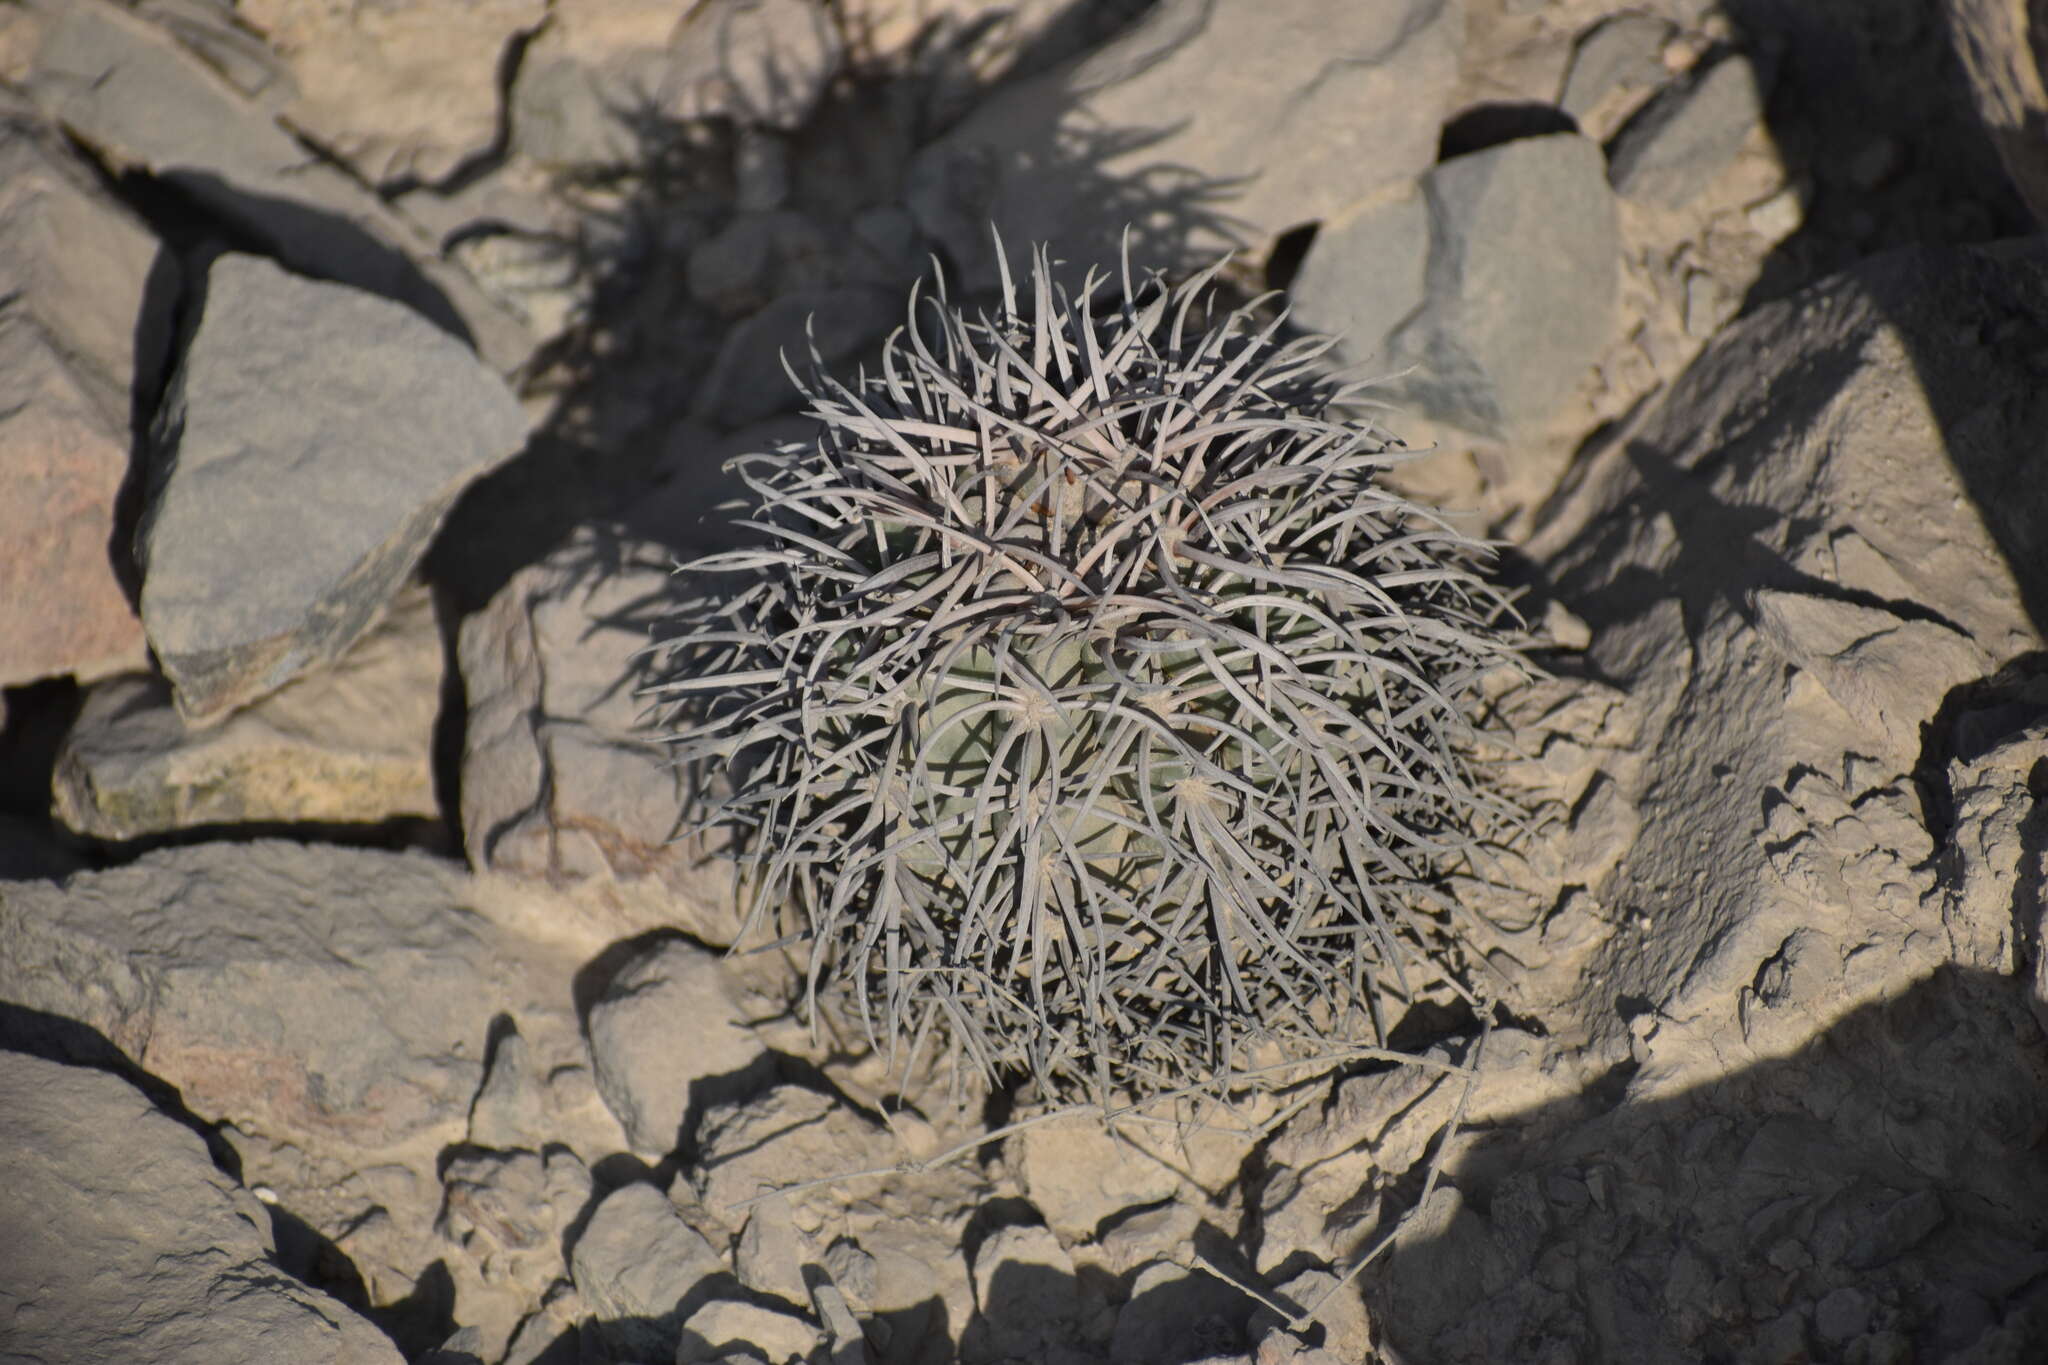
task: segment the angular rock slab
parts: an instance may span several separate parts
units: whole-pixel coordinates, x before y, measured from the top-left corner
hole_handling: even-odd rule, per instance
[[[300,139],[208,62],[224,56],[220,45],[208,46],[206,60],[158,26],[112,0],[25,0],[42,31],[24,86],[38,106],[113,167],[142,168],[171,183],[298,269],[402,301],[474,345],[491,364],[509,373],[531,355],[536,339],[514,315],[484,295],[462,270],[439,259],[435,245],[351,175],[308,154]]]
[[[673,595],[669,557],[651,544],[584,527],[541,563],[520,571],[461,631],[459,653],[469,710],[461,796],[464,842],[474,868],[556,888],[646,885],[660,902],[643,924],[614,924],[603,936],[608,941],[633,928],[681,927],[710,942],[729,943],[738,928],[730,865],[710,863],[699,843],[671,843],[682,811],[677,775],[659,735],[640,725],[641,654]]]
[[[118,1076],[0,1051],[0,1180],[7,1192],[0,1215],[0,1356],[21,1361],[135,1360],[164,1365],[246,1365],[287,1360],[312,1365],[398,1365],[404,1357],[381,1332],[337,1301],[293,1279],[273,1263],[269,1214],[252,1196],[216,1168],[197,1134],[155,1109],[143,1095]]]
[[[1095,51],[1000,92],[915,159],[909,203],[923,231],[944,243],[972,289],[996,283],[988,226],[993,220],[1012,252],[1043,241],[1074,266],[1075,281],[1090,264],[1113,267],[1127,223],[1135,230],[1134,266],[1159,265],[1264,241],[1298,224],[1332,215],[1383,184],[1413,177],[1433,162],[1465,25],[1460,0],[1403,0],[1355,5],[1296,0],[1237,5],[1213,0],[1164,0],[1123,33]]]
[[[1798,1046],[1863,1001],[1895,994],[1960,951],[1944,918],[1946,868],[1912,774],[1952,743],[1956,692],[2040,645],[2048,608],[2048,496],[2040,476],[2048,418],[2048,250],[2031,240],[1999,246],[1891,252],[1757,311],[1718,336],[1641,426],[1601,453],[1527,550],[1592,630],[1592,669],[1629,690],[1641,724],[1640,771],[1619,793],[1642,822],[1614,871],[1587,889],[1600,905],[1642,907],[1655,933],[1612,933],[1577,973],[1584,1026],[1596,1036],[1620,1027],[1610,1003],[1617,992],[1649,1002],[1661,1022],[1636,1087],[1658,1091],[1732,1064],[1719,1039],[1771,1056]]]
[[[458,1134],[483,1070],[477,1060],[492,1014],[509,1007],[512,950],[464,903],[465,877],[459,868],[423,855],[263,841],[163,849],[121,868],[75,875],[63,883],[0,883],[0,999],[81,1022],[103,1034],[139,1065],[178,1087],[193,1112],[280,1137],[384,1147],[441,1125]]]
[[[623,1126],[634,1151],[659,1159],[676,1148],[691,1109],[764,1081],[764,1043],[745,1025],[721,956],[680,938],[653,943],[620,968],[589,1012],[587,1031],[594,1075],[600,1094]]]
[[[161,248],[146,228],[94,181],[91,170],[60,144],[54,130],[16,98],[0,91],[0,584],[0,687],[68,673],[88,679],[146,665],[147,651],[139,620],[116,574],[112,553],[117,497],[130,466],[130,415],[138,346],[152,357],[168,338],[137,330]]]
[[[1383,386],[1390,402],[1483,435],[1502,438],[1537,424],[1568,400],[1613,333],[1619,284],[1620,244],[1617,214],[1598,146],[1577,134],[1563,133],[1517,140],[1445,161],[1422,177],[1413,190],[1397,191],[1323,225],[1291,286],[1295,319],[1305,328],[1342,337],[1345,358],[1383,374],[1414,367]]]
[[[440,181],[489,149],[498,131],[499,70],[505,47],[545,22],[547,0],[487,0],[479,4],[430,3],[391,7],[305,5],[297,0],[247,0],[236,7],[240,21],[263,33],[287,64],[296,93],[281,110],[294,126],[306,130],[375,185],[405,180]]]
[[[438,816],[431,752],[445,657],[430,592],[417,586],[404,592],[389,614],[330,668],[299,677],[215,727],[194,730],[177,713],[165,684],[154,677],[126,677],[94,686],[58,756],[53,785],[57,818],[72,831],[112,842],[195,826],[292,823],[373,825],[398,818]]]
[[[185,718],[202,725],[279,688],[293,677],[336,658],[365,631],[417,562],[453,501],[469,483],[520,450],[527,422],[512,392],[465,347],[403,306],[357,290],[294,276],[265,258],[229,253],[208,271],[204,308],[156,420],[152,496],[138,535],[144,625]]]

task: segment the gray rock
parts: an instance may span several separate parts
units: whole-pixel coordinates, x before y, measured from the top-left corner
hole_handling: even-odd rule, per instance
[[[437,260],[435,247],[357,180],[315,158],[272,116],[160,29],[107,0],[31,0],[44,28],[25,87],[41,109],[112,164],[147,169],[252,236],[293,268],[401,301],[475,347],[493,367],[507,373],[528,359],[535,341],[517,319],[487,297],[458,269]]]
[[[962,1358],[998,1362],[1013,1357],[1036,1360],[1052,1358],[1052,1353],[1077,1344],[1081,1330],[1082,1309],[1072,1259],[1053,1232],[1044,1226],[1013,1226],[1000,1228],[986,1237],[975,1251],[972,1270],[979,1317],[962,1343]]]
[[[766,1052],[760,1040],[743,1023],[720,956],[684,940],[665,938],[619,968],[590,1012],[587,1027],[594,1074],[600,1093],[624,1127],[634,1150],[659,1159],[674,1149],[693,1108],[700,1111],[708,1100],[730,1098],[736,1086],[742,1093],[765,1081]]]
[[[404,307],[357,290],[293,276],[264,258],[230,254],[216,260],[208,274],[205,308],[157,417],[151,499],[137,536],[144,624],[186,719],[209,722],[338,656],[366,630],[426,549],[432,534],[463,487],[522,448],[527,424],[515,397],[469,351]]]
[[[1609,147],[1609,175],[1616,192],[1628,198],[1674,208],[1690,203],[1732,161],[1748,133],[1761,121],[1764,103],[1763,83],[1755,66],[1746,57],[1730,56],[1660,94],[1616,134]]]
[[[1071,1241],[1092,1240],[1101,1221],[1123,1210],[1168,1199],[1180,1192],[1180,1180],[1170,1167],[1111,1132],[1093,1116],[1081,1115],[1031,1125],[1008,1140],[1008,1159],[1032,1203],[1056,1232]]]
[[[93,174],[16,95],[0,90],[0,276],[8,281],[0,313],[0,582],[0,687],[68,673],[89,679],[147,665],[142,629],[107,550],[114,536],[116,498],[129,468],[131,394],[138,382],[135,357],[146,362],[140,383],[155,383],[151,371],[168,340],[160,319],[143,308],[152,271],[174,284],[176,268],[144,226],[93,179]]]
[[[1121,34],[1087,55],[1003,89],[914,160],[910,203],[923,231],[944,244],[972,289],[988,289],[996,280],[989,230],[992,220],[1013,252],[1045,240],[1072,265],[1074,281],[1088,265],[1114,266],[1126,226],[1133,227],[1135,265],[1171,265],[1245,244],[1258,246],[1296,224],[1331,216],[1385,184],[1409,179],[1433,163],[1464,31],[1463,6],[1455,0],[1333,6],[1320,0],[1284,0],[1256,5],[1164,0]]]
[[[68,829],[111,841],[195,826],[258,823],[375,824],[401,817],[439,816],[431,766],[433,731],[440,704],[443,646],[429,591],[415,587],[403,592],[387,616],[328,668],[300,676],[211,729],[194,729],[178,716],[166,683],[147,676],[111,680],[92,688],[59,754],[54,780],[55,814]]]
[[[729,867],[710,865],[699,842],[670,842],[682,812],[677,775],[657,735],[641,724],[641,652],[673,592],[668,554],[651,544],[584,527],[541,563],[522,570],[460,630],[459,655],[468,705],[461,816],[468,855],[476,869],[555,888],[643,885],[650,889],[645,919],[607,921],[598,936],[610,942],[637,928],[681,927],[709,941],[729,942],[737,928]]]
[[[1253,1300],[1222,1280],[1171,1261],[1158,1261],[1142,1269],[1133,1281],[1129,1300],[1119,1309],[1110,1348],[1111,1359],[1133,1365],[1168,1365],[1242,1350],[1246,1324],[1258,1305]]]
[[[734,1269],[740,1283],[757,1294],[778,1298],[792,1304],[808,1303],[810,1297],[804,1267],[814,1259],[802,1234],[796,1229],[787,1201],[770,1199],[751,1207],[739,1237],[734,1241]]]
[[[547,1126],[544,1097],[528,1043],[514,1028],[499,1036],[488,1060],[486,1075],[470,1107],[467,1140],[474,1146],[492,1149],[540,1148],[552,1135]]]
[[[715,1299],[693,1312],[683,1324],[675,1360],[678,1365],[688,1365],[729,1359],[730,1352],[752,1355],[776,1365],[805,1361],[820,1342],[817,1328],[799,1317],[751,1303]]]
[[[486,923],[464,907],[461,870],[425,856],[264,841],[166,849],[115,869],[77,874],[63,884],[0,883],[0,999],[74,1019],[99,1031],[142,1067],[176,1086],[195,1112],[291,1140],[391,1145],[439,1126],[459,1125],[480,1078],[472,1053],[492,1012],[505,1004],[511,956]]]
[[[684,1221],[666,1195],[652,1184],[632,1183],[612,1192],[596,1208],[570,1254],[576,1290],[597,1318],[611,1320],[606,1328],[616,1342],[648,1359],[669,1358],[677,1348],[683,1302],[703,1279],[726,1269],[724,1262],[708,1240]]]
[[[1518,140],[1447,161],[1426,174],[1413,192],[1398,192],[1322,227],[1291,288],[1297,320],[1307,328],[1344,337],[1344,357],[1383,375],[1413,365],[1415,370],[1384,385],[1389,400],[1477,433],[1497,437],[1534,427],[1569,398],[1613,333],[1621,256],[1616,210],[1597,147],[1583,137],[1567,133]]]
[[[291,71],[290,95],[277,101],[278,111],[374,185],[387,186],[413,181],[441,181],[491,153],[499,126],[499,72],[506,48],[546,21],[548,0],[493,0],[479,4],[423,4],[377,7],[306,5],[294,0],[239,0],[235,11],[242,22],[262,33]]]
[[[726,117],[741,125],[794,131],[809,119],[844,59],[842,40],[824,9],[810,0],[706,0],[689,9],[672,37],[661,92],[661,107],[668,116],[685,119]]]
[[[1659,57],[1662,47],[1677,30],[1666,18],[1637,11],[1627,11],[1604,18],[1578,36],[1557,103],[1574,118],[1582,118],[1614,88],[1654,87],[1669,77]]]
[[[463,1318],[483,1329],[487,1357],[497,1359],[519,1322],[563,1270],[562,1239],[589,1202],[594,1187],[589,1172],[572,1152],[555,1146],[544,1157],[532,1151],[457,1152],[443,1174],[444,1200],[436,1230],[452,1245]]]
[[[801,397],[784,365],[801,377],[813,367],[813,354],[828,367],[852,357],[903,322],[904,300],[898,291],[871,286],[849,286],[784,295],[731,329],[710,372],[696,396],[693,417],[727,428],[743,426],[798,407]]]
[[[26,1361],[144,1360],[169,1365],[235,1365],[288,1360],[316,1365],[397,1365],[404,1358],[381,1332],[338,1302],[288,1276],[273,1263],[269,1213],[214,1166],[199,1135],[155,1109],[141,1093],[114,1075],[0,1051],[0,1181],[8,1192],[0,1206],[0,1310],[8,1358]]]

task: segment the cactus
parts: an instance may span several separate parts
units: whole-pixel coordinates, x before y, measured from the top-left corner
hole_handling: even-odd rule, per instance
[[[697,587],[655,650],[654,712],[697,778],[704,826],[731,826],[753,890],[747,928],[807,945],[806,1009],[829,992],[906,1073],[934,1045],[991,1077],[1025,1072],[1054,1100],[1229,1089],[1283,1061],[1384,1039],[1383,1001],[1453,977],[1456,905],[1440,888],[1518,810],[1471,762],[1488,671],[1519,664],[1520,637],[1505,597],[1481,577],[1487,550],[1384,486],[1383,470],[1416,454],[1356,414],[1364,385],[1340,385],[1318,367],[1329,339],[1281,340],[1256,301],[1217,320],[1212,268],[1178,286],[1121,268],[1121,293],[1096,316],[1097,274],[1070,296],[1040,249],[1023,300],[1005,261],[999,317],[965,318],[938,292],[911,295],[908,325],[889,340],[876,375],[802,382],[818,437],[734,462],[758,501],[748,522],[763,543],[684,565]]]

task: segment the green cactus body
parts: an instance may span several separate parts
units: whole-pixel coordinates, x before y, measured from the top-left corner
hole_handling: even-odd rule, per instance
[[[705,780],[725,779],[704,819],[736,827],[756,887],[751,921],[809,940],[810,992],[841,991],[904,1066],[927,1043],[948,1045],[985,1072],[1029,1071],[1051,1095],[1139,1095],[1240,1084],[1259,1044],[1293,1056],[1378,1039],[1376,1003],[1419,965],[1441,974],[1435,881],[1515,808],[1468,771],[1479,677],[1519,658],[1504,601],[1476,572],[1484,550],[1384,487],[1380,472],[1411,454],[1347,412],[1355,395],[1317,370],[1326,340],[1279,343],[1243,309],[1198,332],[1209,276],[1175,287],[1123,273],[1122,299],[1102,317],[1057,289],[1041,251],[1024,308],[1006,274],[1002,318],[967,321],[938,298],[917,299],[875,377],[809,387],[818,441],[742,459],[764,545],[688,565],[702,587],[663,646],[657,709]]]

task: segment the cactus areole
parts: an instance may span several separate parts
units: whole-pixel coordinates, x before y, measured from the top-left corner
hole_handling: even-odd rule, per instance
[[[935,1046],[992,1077],[1028,1072],[1049,1096],[1097,1100],[1236,1088],[1282,1061],[1380,1041],[1388,1003],[1409,999],[1414,979],[1442,980],[1455,907],[1437,887],[1514,808],[1473,773],[1480,676],[1519,657],[1511,612],[1479,573],[1486,549],[1385,487],[1382,471],[1414,454],[1356,414],[1363,385],[1340,386],[1319,367],[1328,339],[1275,340],[1280,323],[1213,304],[1212,269],[1178,287],[1122,266],[1120,295],[1091,273],[1078,298],[1057,286],[1042,248],[1023,291],[1005,267],[999,317],[965,318],[938,292],[911,296],[909,324],[889,340],[876,375],[804,382],[817,439],[740,459],[761,544],[683,565],[693,591],[655,651],[654,711],[694,774],[703,826],[731,826],[750,886],[749,939],[808,944],[807,1008],[831,992],[900,1067]]]

